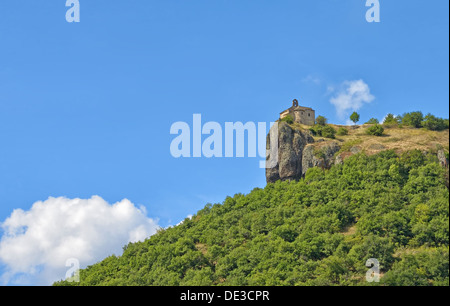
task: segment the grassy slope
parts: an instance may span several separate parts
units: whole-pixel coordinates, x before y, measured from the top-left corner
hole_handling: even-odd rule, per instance
[[[346,128],[350,133],[345,136],[340,136],[336,135],[336,139],[340,144],[342,148],[341,152],[345,152],[354,146],[358,146],[366,155],[372,155],[384,150],[393,150],[399,154],[409,150],[416,149],[423,151],[435,151],[437,146],[444,148],[448,153],[449,149],[449,130],[439,131],[432,131],[422,128],[420,129],[408,127],[385,127],[384,135],[382,137],[366,135],[365,130],[372,125],[367,124],[363,125],[352,126],[332,125],[336,130],[340,127]],[[293,127],[307,130],[309,126],[294,124]],[[328,138],[317,137],[314,139],[323,139],[326,141],[330,141]]]

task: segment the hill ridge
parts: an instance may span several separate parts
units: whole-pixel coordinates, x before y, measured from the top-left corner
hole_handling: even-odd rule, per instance
[[[315,167],[308,170],[304,178],[297,181],[279,181],[267,184],[264,189],[256,188],[247,195],[239,194],[226,198],[222,204],[207,205],[190,219],[186,219],[178,226],[161,230],[144,242],[127,244],[121,257],[112,256],[81,271],[81,283],[58,282],[54,285],[266,285],[365,285],[366,262],[367,258],[376,258],[380,263],[382,285],[449,285],[448,259],[449,233],[449,192],[446,184],[445,169],[441,166],[436,154],[426,154],[416,149],[398,154],[392,150],[385,150],[375,154],[356,153],[327,170]]]

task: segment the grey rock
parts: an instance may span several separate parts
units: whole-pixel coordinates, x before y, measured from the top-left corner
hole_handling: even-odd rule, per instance
[[[314,139],[309,131],[294,129],[284,122],[278,122],[278,162],[276,166],[271,168],[267,166],[266,173],[266,178],[267,182],[274,182],[278,180],[297,180],[301,178],[302,174],[302,157],[305,146],[310,143],[314,143]],[[267,143],[267,149],[270,149],[270,138],[268,134]]]
[[[439,161],[441,165],[442,166],[446,168],[448,168],[449,161],[447,160],[444,150],[438,150],[437,155]]]
[[[337,155],[335,159],[335,160],[334,164],[337,165],[343,164],[343,160],[344,161],[342,156],[341,155]]]
[[[352,154],[356,154],[360,153],[362,149],[360,148],[362,147],[357,146],[353,146],[350,150],[350,151]]]
[[[267,166],[266,173],[266,179],[268,183],[280,180],[297,180],[303,177],[308,169],[314,167],[329,168],[336,163],[337,158],[334,156],[341,148],[339,144],[335,141],[324,141],[315,143],[310,131],[294,129],[285,122],[278,122],[278,153],[276,166],[271,168]],[[267,149],[270,150],[270,138],[268,134],[267,141]],[[270,159],[270,154],[268,159]]]
[[[302,177],[307,171],[307,170],[313,167],[319,167],[323,168],[328,169],[335,164],[336,160],[335,155],[341,148],[338,143],[333,141],[334,142],[324,143],[316,146],[311,144],[306,146],[303,152],[302,161]]]

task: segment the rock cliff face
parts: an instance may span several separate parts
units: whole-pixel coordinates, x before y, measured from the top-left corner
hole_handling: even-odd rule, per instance
[[[442,167],[447,168],[449,167],[449,160],[448,162],[446,155],[445,157],[445,152],[444,150],[440,150],[437,152],[437,156],[440,163]]]
[[[445,175],[446,183],[447,188],[449,188],[450,182],[449,165],[449,161],[446,156],[444,150],[440,150],[437,152],[437,156],[439,161],[441,165],[446,171]]]
[[[329,168],[336,163],[335,155],[341,148],[337,142],[333,141],[328,143],[328,142],[317,145],[307,145],[303,151],[302,160],[302,176],[305,175],[306,171],[310,168],[314,167]]]
[[[275,167],[266,169],[266,178],[267,182],[274,182],[278,180],[297,180],[303,177],[308,169],[312,167],[319,167],[328,168],[332,166],[335,162],[334,154],[341,149],[337,142],[330,142],[316,143],[309,130],[299,130],[293,128],[285,122],[279,122],[278,127],[278,162]],[[270,146],[270,139],[268,136],[268,149]]]

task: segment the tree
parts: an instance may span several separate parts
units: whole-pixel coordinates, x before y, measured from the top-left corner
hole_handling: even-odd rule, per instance
[[[422,126],[422,122],[424,118],[422,112],[418,111],[415,112],[405,113],[402,118],[402,124],[417,128],[419,128]]]
[[[395,125],[399,123],[398,117],[394,116],[393,114],[389,113],[390,114],[386,115],[385,120],[384,118],[383,124],[388,125]]]
[[[441,118],[439,118],[431,114],[427,114],[429,115],[426,115],[422,123],[423,127],[424,127],[429,130],[439,131],[444,130],[449,128],[449,124],[448,120],[445,120]]]
[[[350,117],[350,120],[355,124],[360,120],[360,116],[357,112],[353,112]]]
[[[324,117],[319,115],[316,119],[316,124],[321,126],[325,126],[327,123],[327,119]]]
[[[379,120],[375,118],[370,118],[372,119],[368,119],[370,120],[365,123],[367,124],[378,124],[379,122]]]

